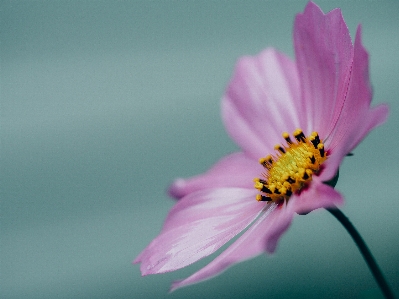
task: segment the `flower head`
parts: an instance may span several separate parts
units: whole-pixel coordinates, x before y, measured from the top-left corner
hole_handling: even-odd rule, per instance
[[[210,263],[189,277],[173,284],[172,289],[204,280],[218,274],[233,264],[266,252],[273,253],[279,238],[289,227],[294,215],[306,213],[319,208],[342,204],[344,198],[332,187],[324,183],[334,178],[342,161],[374,127],[384,122],[389,110],[384,104],[370,109],[372,94],[368,72],[368,55],[361,42],[361,26],[358,27],[353,46],[346,24],[338,8],[325,15],[316,4],[309,2],[304,12],[296,16],[294,27],[294,42],[296,62],[270,47],[254,57],[244,57],[240,59],[222,101],[222,114],[224,123],[232,139],[241,147],[242,151],[225,157],[218,162],[207,172],[192,178],[175,180],[169,191],[172,196],[179,199],[168,215],[161,232],[133,262],[141,264],[142,275],[168,272],[184,267],[214,252],[231,239],[248,227],[242,235]]]

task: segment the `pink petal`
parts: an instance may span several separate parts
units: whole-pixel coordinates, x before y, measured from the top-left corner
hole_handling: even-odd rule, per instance
[[[383,123],[386,119],[389,111],[387,105],[380,105],[376,107],[371,109],[367,113],[363,118],[363,123],[358,124],[358,131],[354,130],[351,132],[354,134],[347,134],[344,140],[341,139],[341,144],[337,146],[332,150],[331,155],[323,164],[325,168],[319,176],[322,181],[327,181],[334,177],[341,163],[344,158],[365,136],[368,133],[374,128],[379,125]]]
[[[339,147],[345,147],[346,153],[350,152],[372,129],[386,120],[388,113],[388,106],[382,105],[370,110],[370,105],[372,97],[372,91],[369,79],[368,53],[363,46],[361,40],[361,26],[359,26],[357,32],[355,41],[353,63],[351,70],[351,78],[346,97],[342,104],[336,112],[337,120],[332,133],[330,144],[328,148],[333,151]]]
[[[275,250],[277,242],[280,237],[288,228],[291,223],[294,213],[293,209],[285,205],[277,207],[276,204],[268,205],[257,221],[240,237],[222,253],[206,266],[186,279],[173,283],[171,290],[173,290],[191,284],[199,282],[219,274],[231,265],[253,257],[267,251],[271,253]]]
[[[321,179],[325,181],[333,177],[346,154],[353,150],[365,137],[371,130],[385,121],[388,115],[388,107],[385,105],[380,105],[374,108],[370,108],[370,104],[372,96],[372,91],[369,80],[368,67],[368,55],[361,42],[361,27],[359,26],[357,32],[355,42],[353,63],[351,73],[351,79],[345,100],[336,112],[336,123],[328,143],[328,149],[331,155],[325,163],[325,168],[320,177]]]
[[[253,178],[257,177],[264,171],[262,166],[256,161],[248,157],[242,153],[235,153],[221,159],[210,169],[206,173],[187,179],[177,179],[170,187],[168,192],[172,196],[179,199],[193,192],[204,189],[223,187],[235,187],[253,189]]]
[[[349,80],[349,75],[352,59],[352,53],[353,49],[348,29],[345,23],[340,10],[336,9],[325,15],[317,5],[312,2],[309,2],[303,14],[298,14],[295,20],[294,31],[294,44],[299,76],[301,83],[301,103],[303,107],[302,112],[307,115],[307,123],[302,128],[307,135],[316,129],[323,140],[331,129],[331,123],[333,125],[334,109],[344,98]]]
[[[219,189],[209,189],[198,191],[187,196],[178,201],[169,214],[160,235],[154,239],[140,255],[135,259],[134,263],[141,263],[141,268],[142,275],[161,273],[175,270],[186,266],[214,252],[250,224],[259,214],[266,204],[257,202],[255,198],[257,191],[237,188],[221,188]]]
[[[283,141],[281,134],[285,131],[291,132],[301,125],[305,115],[297,112],[302,110],[299,100],[300,93],[298,76],[295,63],[287,57],[273,49],[267,49],[254,57],[243,57],[238,62],[233,76],[222,100],[222,117],[228,133],[245,152],[256,160],[274,151],[274,145]]]
[[[331,187],[327,185],[322,183],[320,179],[316,176],[314,176],[310,185],[306,190],[303,190],[299,196],[294,196],[290,198],[289,203],[293,206],[292,208],[299,214],[304,214],[319,208],[327,208],[332,207],[343,204],[343,198],[340,193]]]

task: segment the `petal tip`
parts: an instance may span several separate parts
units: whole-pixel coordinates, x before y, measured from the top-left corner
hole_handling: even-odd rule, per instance
[[[182,286],[180,286],[180,285],[183,280],[179,280],[174,282],[173,282],[169,290],[169,294],[175,291]]]
[[[313,1],[309,1],[305,7],[303,15],[304,14],[307,12],[311,11],[315,11],[323,13],[323,12],[319,6],[315,3]]]

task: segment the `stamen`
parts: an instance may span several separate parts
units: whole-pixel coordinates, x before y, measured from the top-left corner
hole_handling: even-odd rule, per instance
[[[266,187],[263,183],[259,181],[255,181],[254,187],[260,191],[264,192],[265,193],[272,194],[271,190]]]
[[[259,159],[259,163],[263,165],[264,166],[266,166],[268,164],[272,164],[273,162],[272,156],[270,155],[267,156]]]
[[[261,190],[263,192],[267,194],[272,194],[271,190],[269,189],[264,185],[263,186]]]
[[[296,129],[293,134],[294,136],[298,141],[299,142],[305,142],[306,138],[302,130],[300,129]]]
[[[324,144],[320,143],[317,147],[320,153],[321,157],[324,157],[325,152],[324,151]]]
[[[274,149],[280,151],[283,155],[285,152],[285,151],[283,147],[279,145],[275,145]]]
[[[272,201],[272,198],[268,197],[258,194],[256,196],[256,200],[259,201]]]
[[[259,182],[263,184],[267,184],[267,181],[264,180],[259,178],[255,178],[253,181],[256,183],[257,182]]]
[[[270,189],[272,193],[274,193],[276,189],[275,185],[269,185],[269,189]]]
[[[289,133],[285,132],[282,134],[282,135],[285,140],[286,140],[288,144],[292,144],[292,142],[290,138]]]
[[[258,181],[256,183],[255,181],[254,187],[259,190],[261,190],[263,188],[263,184]]]
[[[317,132],[312,132],[307,138],[301,129],[296,129],[293,134],[296,140],[292,140],[286,131],[282,135],[288,145],[276,145],[274,149],[280,153],[275,156],[269,155],[259,160],[259,163],[265,168],[264,179],[258,178],[254,178],[254,187],[262,193],[257,195],[256,198],[259,201],[275,202],[279,203],[284,200],[288,200],[292,194],[300,192],[302,188],[306,187],[312,179],[313,174],[318,173],[322,164],[327,158],[324,146]]]
[[[317,147],[320,142],[320,140],[317,132],[312,132],[312,133],[309,138],[309,139],[312,143],[314,147],[314,148],[318,148]]]

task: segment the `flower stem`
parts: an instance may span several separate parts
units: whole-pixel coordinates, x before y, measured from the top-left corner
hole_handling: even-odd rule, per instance
[[[395,298],[393,293],[385,279],[380,269],[370,251],[366,244],[356,229],[346,216],[337,208],[326,208],[326,210],[330,212],[345,228],[351,236],[355,242],[364,258],[368,266],[379,286],[386,299],[393,299]]]

